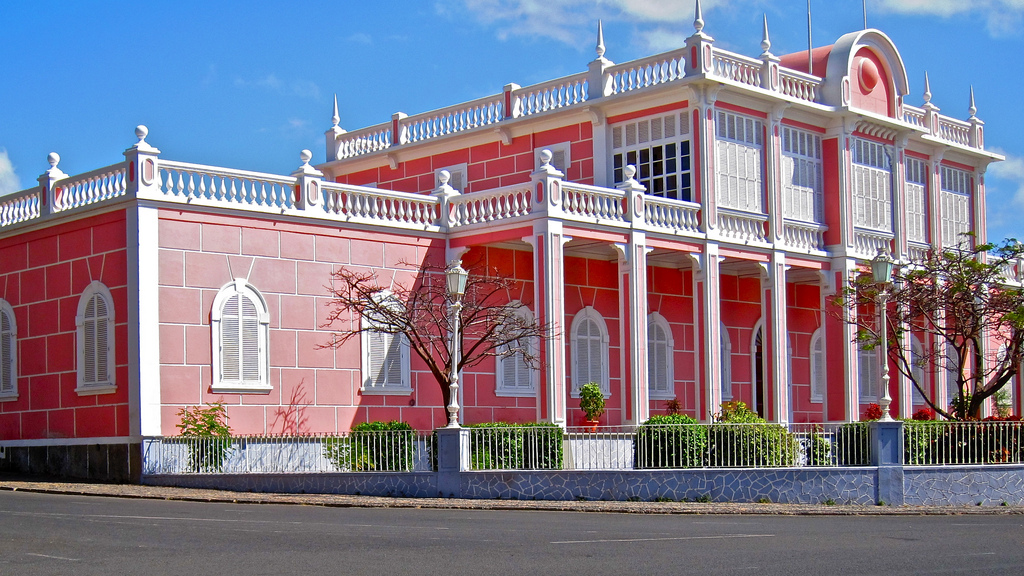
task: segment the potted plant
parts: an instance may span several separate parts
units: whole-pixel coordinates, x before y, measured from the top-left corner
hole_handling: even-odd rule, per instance
[[[582,386],[580,390],[580,407],[585,414],[585,419],[586,425],[590,427],[591,432],[596,432],[599,417],[605,412],[605,399],[599,385],[593,381]]]

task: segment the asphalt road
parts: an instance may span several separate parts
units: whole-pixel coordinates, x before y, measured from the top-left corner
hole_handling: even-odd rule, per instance
[[[338,508],[287,505],[206,503],[59,495],[0,491],[0,575],[198,575],[372,574],[376,575],[623,574],[1015,574],[1024,574],[1024,516],[723,516],[611,514],[537,511]]]

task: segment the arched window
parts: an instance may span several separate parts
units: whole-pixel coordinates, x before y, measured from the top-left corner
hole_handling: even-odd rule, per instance
[[[648,353],[648,373],[649,395],[650,399],[674,399],[673,349],[674,344],[670,325],[664,317],[657,313],[651,313],[648,317],[648,341],[647,345]]]
[[[497,351],[496,372],[496,388],[495,392],[497,396],[536,396],[537,370],[526,361],[527,356],[535,356],[538,346],[534,339],[525,339],[499,347]],[[533,318],[529,309],[521,305],[516,312],[524,326],[533,324]]]
[[[819,327],[812,335],[810,343],[811,388],[810,392],[811,402],[820,403],[823,401],[826,388],[826,363],[824,329]]]
[[[0,399],[17,398],[17,326],[13,309],[7,301],[0,299]]]
[[[606,323],[599,313],[593,307],[586,307],[575,316],[571,325],[573,370],[572,377],[572,395],[577,396],[582,385],[592,382],[598,383],[606,397],[610,396],[610,387],[608,375],[608,364],[609,344]]]
[[[361,336],[362,352],[362,369],[363,383],[361,389],[362,394],[408,394],[412,392],[410,368],[410,350],[408,341],[404,335],[385,331],[386,323],[382,320],[376,320],[370,315],[364,315],[361,320],[363,328]],[[385,291],[373,296],[381,302],[393,301],[394,297],[391,293]],[[394,302],[394,306],[400,306],[399,302]]]
[[[270,391],[268,342],[269,336],[269,315],[266,303],[258,291],[244,280],[237,279],[221,288],[215,299],[211,315],[211,323],[214,377],[212,387],[213,392],[266,393]]]
[[[731,340],[726,327],[723,322],[720,326],[721,359],[720,357],[721,384],[723,401],[731,400],[733,395],[732,390],[732,349]]]
[[[114,313],[113,302],[109,289],[103,284],[94,280],[85,290],[81,296],[76,317],[77,373],[77,394],[97,394],[113,392],[116,388],[114,369]]]

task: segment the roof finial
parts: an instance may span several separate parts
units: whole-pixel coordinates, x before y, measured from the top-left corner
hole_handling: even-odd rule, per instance
[[[596,52],[598,59],[603,58],[606,51],[603,34],[603,25],[601,20],[599,20],[598,27],[598,34],[596,48]]]
[[[771,55],[770,51],[771,43],[769,36],[769,31],[766,12],[764,15],[763,33],[763,37],[760,45],[763,51],[762,56],[767,56]]]
[[[704,26],[704,21],[702,15],[700,0],[695,0],[695,7],[694,20],[693,24],[696,32],[701,33]]]
[[[973,85],[971,85],[970,90],[969,112],[970,118],[974,119],[976,116],[977,109],[975,104],[975,100],[973,88]]]
[[[340,122],[340,118],[338,106],[337,96],[335,92],[334,97],[334,101],[332,121],[333,124],[332,127],[338,127]]]
[[[931,97],[932,99],[932,94],[930,89],[930,85],[929,78],[927,71],[925,73],[924,88],[924,92],[923,97],[925,103],[930,103]]]

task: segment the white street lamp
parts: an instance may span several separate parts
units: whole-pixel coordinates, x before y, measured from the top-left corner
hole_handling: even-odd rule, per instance
[[[452,260],[446,270],[446,283],[451,302],[450,308],[452,329],[450,354],[451,358],[451,364],[449,372],[449,391],[450,399],[447,409],[449,416],[448,428],[459,428],[458,413],[460,407],[458,403],[458,365],[461,357],[460,334],[460,315],[462,304],[462,299],[465,293],[468,273],[461,265],[461,260]]]
[[[871,263],[872,273],[874,282],[880,287],[878,298],[880,310],[880,332],[882,351],[882,374],[881,379],[882,395],[879,401],[882,413],[880,421],[893,421],[889,411],[891,402],[889,387],[887,316],[887,310],[888,288],[891,283],[894,265],[893,259],[887,255],[883,249],[879,249],[878,253]]]

